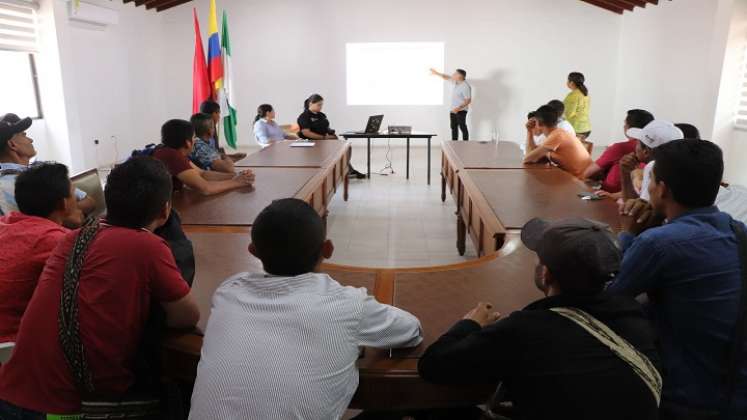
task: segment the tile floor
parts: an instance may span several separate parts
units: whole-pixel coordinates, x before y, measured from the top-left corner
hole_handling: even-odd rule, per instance
[[[351,180],[349,202],[343,201],[341,193],[335,196],[329,208],[328,233],[337,248],[330,262],[347,265],[373,267],[416,267],[458,263],[475,257],[476,253],[469,242],[466,254],[459,257],[456,248],[456,209],[453,201],[447,193],[447,202],[442,203],[440,197],[440,145],[436,144],[432,149],[431,186],[426,185],[427,161],[427,147],[414,145],[411,149],[411,171],[409,181],[405,177],[405,148],[394,140],[389,156],[396,174],[383,176],[374,173],[385,166],[387,149],[385,144],[372,148],[372,178],[368,180]],[[364,142],[354,144],[352,163],[355,168],[362,172],[366,170],[366,156]]]

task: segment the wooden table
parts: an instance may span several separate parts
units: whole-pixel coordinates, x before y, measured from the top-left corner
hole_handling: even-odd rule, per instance
[[[326,166],[330,162],[338,158],[341,151],[349,149],[348,142],[339,140],[316,140],[313,147],[294,147],[290,146],[297,141],[287,141],[277,142],[256,152],[235,163],[237,167],[291,167],[320,168]]]
[[[590,187],[571,175],[549,164],[537,164],[525,165],[518,145],[508,142],[447,142],[442,144],[442,200],[446,200],[446,189],[450,191],[457,207],[457,251],[463,256],[466,250],[466,236],[470,237],[479,256],[488,255],[501,249],[507,230],[520,229],[528,221],[535,217],[554,219],[573,217],[584,217],[607,223],[614,229],[619,230],[620,224],[616,203],[609,199],[598,201],[585,201],[578,198],[579,193],[591,191]]]
[[[533,276],[536,259],[533,254],[518,244],[518,237],[512,236],[509,245],[500,253],[465,263],[427,269],[371,269],[330,265],[324,265],[322,270],[342,284],[357,287],[364,287],[381,302],[394,305],[412,312],[421,319],[425,337],[424,343],[414,349],[390,351],[366,348],[359,362],[360,384],[351,404],[352,408],[369,409],[406,409],[477,404],[484,402],[494,389],[489,386],[444,386],[427,383],[417,374],[417,359],[428,345],[436,339],[480,301],[489,301],[506,314],[522,307],[541,296],[534,286]],[[188,384],[194,383],[202,343],[202,333],[208,321],[212,294],[225,279],[236,273],[245,271],[256,272],[261,270],[261,263],[248,254],[249,233],[193,232],[189,235],[195,246],[197,269],[193,290],[203,315],[197,330],[189,332],[172,332],[164,339],[162,363],[164,376]]]
[[[439,386],[422,381],[417,372],[417,363],[425,348],[480,301],[488,301],[506,315],[542,297],[533,282],[537,258],[519,242],[520,228],[532,217],[539,216],[551,219],[576,216],[595,218],[619,228],[615,204],[610,201],[590,202],[580,200],[575,194],[588,190],[585,184],[560,170],[549,166],[524,166],[514,144],[444,143],[442,173],[457,203],[457,242],[463,251],[468,232],[482,257],[464,263],[438,267],[414,269],[374,269],[323,264],[323,270],[342,284],[365,288],[381,302],[397,306],[418,315],[424,330],[424,343],[413,349],[388,351],[367,348],[359,362],[360,384],[351,404],[354,409],[414,409],[431,407],[462,406],[483,403],[494,390],[492,386]],[[202,341],[202,333],[209,318],[211,296],[222,281],[236,272],[261,270],[261,264],[247,253],[251,227],[226,225],[235,215],[221,209],[211,214],[200,200],[181,198],[177,205],[195,224],[186,224],[186,229],[195,246],[197,271],[193,290],[204,317],[195,331],[170,333],[163,345],[163,376],[189,384],[194,382]],[[255,167],[259,177],[282,171],[289,174],[288,181],[267,181],[278,191],[257,192],[255,202],[243,201],[244,197],[220,198],[226,207],[242,208],[248,214],[275,195],[292,194],[313,204],[324,215],[328,201],[347,164],[347,153],[342,150],[319,169],[294,166],[272,166],[269,160],[263,161],[269,166]],[[313,158],[277,156],[277,163],[312,162]],[[222,224],[206,230],[202,224],[206,220]],[[245,214],[243,222],[254,220]],[[260,158],[252,157],[251,162],[261,162]]]
[[[173,197],[173,206],[179,211],[185,228],[216,229],[249,227],[261,210],[276,199],[294,197],[307,201],[325,218],[331,197],[335,194],[339,185],[343,183],[343,197],[347,202],[349,185],[348,174],[348,154],[351,147],[347,141],[325,141],[309,148],[289,148],[290,142],[279,142],[245,158],[241,163],[255,163],[260,166],[245,166],[241,168],[250,168],[257,174],[254,186],[211,196],[204,196],[192,190],[185,190],[175,193]],[[269,160],[269,156],[273,156],[274,161]]]

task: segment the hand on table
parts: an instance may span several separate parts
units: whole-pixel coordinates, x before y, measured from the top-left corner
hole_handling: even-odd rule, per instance
[[[623,217],[623,226],[624,230],[634,235],[638,235],[648,229],[662,224],[664,220],[663,216],[657,213],[647,201],[640,199],[631,199],[622,204],[621,213]]]
[[[482,327],[484,327],[497,321],[501,317],[500,313],[492,311],[493,305],[488,303],[480,302],[475,308],[465,315],[463,319],[467,320],[471,320],[477,323]]]
[[[600,190],[595,193],[595,194],[600,197],[610,198],[614,200],[616,200],[622,197],[622,193],[618,192],[619,193],[611,193],[604,190]]]
[[[250,169],[249,169],[238,172],[234,178],[234,180],[238,182],[243,185],[252,185],[255,180],[255,173]]]

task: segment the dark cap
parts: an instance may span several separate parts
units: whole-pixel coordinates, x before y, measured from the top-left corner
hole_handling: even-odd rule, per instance
[[[6,142],[12,138],[16,134],[26,131],[32,124],[31,118],[20,119],[16,114],[8,113],[0,118],[0,148],[4,147]]]
[[[522,242],[531,250],[537,253],[541,262],[556,277],[560,277],[576,284],[575,292],[583,292],[583,287],[591,292],[613,278],[620,268],[622,254],[615,237],[608,225],[583,218],[573,218],[550,222],[536,217],[524,225],[521,234]],[[561,283],[561,288],[568,289],[567,285]]]

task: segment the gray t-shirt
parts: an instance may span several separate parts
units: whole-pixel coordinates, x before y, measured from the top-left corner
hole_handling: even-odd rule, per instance
[[[465,80],[464,82],[458,83],[454,82],[454,86],[452,94],[452,109],[456,108],[462,105],[466,99],[471,98],[471,87]],[[465,110],[469,110],[469,105],[463,109]]]

